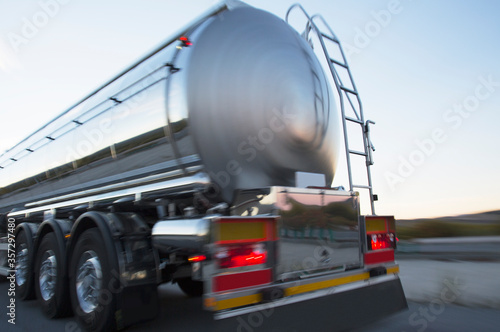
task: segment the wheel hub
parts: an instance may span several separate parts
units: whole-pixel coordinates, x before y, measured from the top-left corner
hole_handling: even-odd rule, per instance
[[[16,281],[18,286],[22,286],[26,283],[28,266],[28,251],[27,246],[25,243],[21,243],[23,244],[20,244],[20,249],[17,253],[16,258]]]
[[[79,303],[81,308],[85,313],[89,313],[95,309],[99,303],[99,298],[102,282],[102,273],[100,261],[97,255],[94,251],[90,250],[82,254],[77,266],[76,291]]]
[[[44,300],[47,301],[54,296],[55,292],[56,285],[57,271],[57,262],[55,254],[52,250],[48,250],[43,253],[41,266],[40,267],[40,274],[39,278],[40,292]]]

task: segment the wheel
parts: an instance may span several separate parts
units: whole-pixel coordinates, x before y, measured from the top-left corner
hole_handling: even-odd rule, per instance
[[[181,290],[187,295],[193,297],[199,297],[203,295],[203,282],[201,281],[197,281],[193,280],[189,277],[185,278],[182,278],[177,280],[177,282]]]
[[[59,249],[55,233],[47,233],[42,239],[37,251],[35,262],[35,289],[38,300],[41,305],[43,313],[50,318],[69,316],[71,313],[71,308],[69,300],[67,277],[62,264],[64,258],[63,254]]]
[[[16,279],[16,294],[20,299],[25,300],[34,299],[35,297],[32,265],[31,267],[30,257],[33,246],[32,243],[32,239],[28,239],[26,231],[22,230],[16,235],[16,273],[15,271]]]
[[[116,305],[116,289],[119,288],[113,286],[112,272],[108,254],[105,249],[103,237],[97,228],[93,228],[83,232],[78,239],[71,257],[70,268],[70,293],[73,310],[78,321],[84,330],[95,331],[110,331],[116,329],[115,315]]]

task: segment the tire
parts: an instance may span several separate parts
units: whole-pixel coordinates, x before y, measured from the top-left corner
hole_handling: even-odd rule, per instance
[[[112,279],[110,258],[105,249],[103,237],[97,228],[93,228],[83,232],[78,239],[71,256],[70,269],[69,271],[70,279],[69,283],[71,300],[73,311],[77,320],[83,329],[89,331],[112,331],[116,330],[115,312],[116,310],[116,294]],[[113,287],[111,290],[105,287]],[[92,291],[89,286],[93,287]]]
[[[181,290],[187,295],[191,297],[199,297],[203,295],[203,282],[201,281],[197,281],[193,280],[189,277],[185,278],[182,278],[177,280],[177,282]]]
[[[48,233],[42,239],[38,248],[35,263],[35,287],[36,295],[45,315],[50,318],[63,317],[71,315],[71,308],[69,299],[67,275],[63,265],[64,254],[60,251],[55,233]]]
[[[33,269],[30,257],[33,249],[32,239],[28,239],[26,231],[22,230],[16,235],[16,295],[23,300],[29,300],[35,298]]]

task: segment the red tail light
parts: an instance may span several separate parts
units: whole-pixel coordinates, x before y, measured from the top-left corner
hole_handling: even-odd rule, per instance
[[[214,257],[219,260],[219,268],[230,268],[239,267],[262,264],[266,263],[267,259],[267,252],[263,243],[258,243],[256,244],[251,244],[242,246],[234,247],[221,247]]]
[[[369,250],[389,249],[395,249],[396,247],[396,238],[393,233],[382,234],[378,233],[380,234],[375,234],[367,235],[367,239],[368,247]]]
[[[206,256],[204,255],[195,255],[188,257],[188,261],[192,263],[199,262],[206,260]]]
[[[192,44],[190,40],[186,36],[182,36],[178,39],[183,43],[183,46],[188,47],[186,46],[191,46]]]

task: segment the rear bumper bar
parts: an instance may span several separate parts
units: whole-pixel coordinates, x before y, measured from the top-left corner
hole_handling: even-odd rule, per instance
[[[357,328],[376,321],[382,318],[407,308],[407,303],[398,275],[387,275],[373,278],[367,281],[351,283],[336,287],[285,298],[272,302],[215,314],[216,320],[212,323],[220,330],[251,330],[258,323],[258,330],[287,331],[291,330],[302,331],[310,330],[312,321],[314,326],[324,326],[327,331],[338,331]]]
[[[205,308],[216,312],[215,319],[223,319],[247,313],[261,310],[271,305],[274,307],[282,306],[294,303],[360,288],[367,287],[379,283],[396,279],[399,281],[397,274],[400,267],[396,264],[389,264],[383,267],[383,274],[378,269],[377,273],[366,269],[350,271],[336,274],[329,274],[308,279],[298,280],[275,284],[265,287],[248,289],[235,292],[217,293],[205,297]]]

